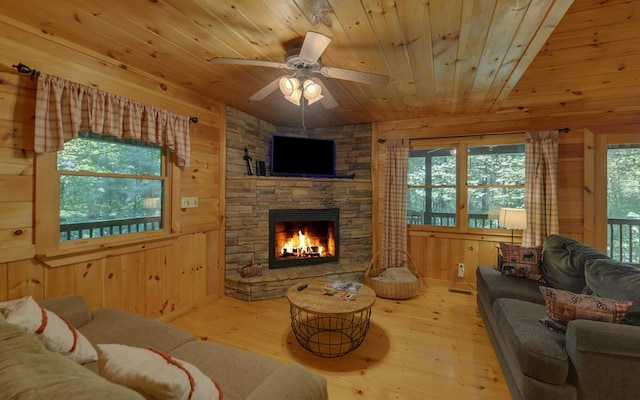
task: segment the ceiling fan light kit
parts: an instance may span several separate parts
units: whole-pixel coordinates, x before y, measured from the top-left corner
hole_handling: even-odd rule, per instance
[[[250,97],[250,100],[260,101],[274,91],[279,88],[285,99],[300,107],[302,95],[310,105],[322,99],[321,104],[328,109],[336,107],[337,103],[324,84],[318,78],[311,78],[311,74],[320,74],[328,78],[339,79],[367,84],[385,85],[390,81],[387,76],[345,69],[322,66],[319,60],[321,55],[331,42],[332,38],[320,33],[308,31],[300,49],[294,49],[287,54],[286,62],[282,63],[267,61],[217,57],[210,59],[211,63],[258,66],[285,69],[294,73],[286,75],[271,82]]]

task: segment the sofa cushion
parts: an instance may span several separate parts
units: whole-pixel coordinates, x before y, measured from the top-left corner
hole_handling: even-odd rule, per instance
[[[326,379],[322,376],[309,371],[299,365],[294,364],[286,365],[273,359],[255,353],[218,343],[198,340],[187,343],[172,351],[170,355],[198,366],[205,375],[215,378],[224,393],[224,400],[266,399],[275,398],[282,400],[327,400]]]
[[[546,281],[550,286],[575,293],[581,293],[585,286],[584,266],[587,260],[594,259],[608,259],[609,257],[594,248],[590,246],[567,237],[559,235],[549,235],[544,243],[542,255],[542,274]]]
[[[625,316],[628,309],[635,303],[631,301],[618,301],[611,299],[591,295],[577,294],[553,288],[545,287],[541,287],[540,290],[545,299],[546,305],[546,317],[541,320],[544,325],[558,332],[565,333],[568,322],[577,319],[585,319],[605,322],[620,323]]]
[[[113,309],[105,308],[94,311],[92,320],[79,329],[93,344],[108,343],[114,343],[143,348],[152,347],[167,353],[185,343],[195,340],[195,336],[177,327],[132,313]]]
[[[500,248],[502,255],[502,261],[501,270],[503,274],[515,277],[525,278],[538,281],[545,281],[542,276],[540,267],[542,259],[542,246],[530,247],[524,247],[517,245],[504,243],[500,243]]]
[[[64,356],[45,349],[43,343],[37,339],[35,335],[15,325],[0,321],[0,398],[7,399],[63,399],[67,400],[92,399],[145,400],[138,393],[124,387],[111,383]]]
[[[99,374],[112,382],[128,387],[149,398],[160,400],[186,399],[195,400],[220,400],[222,396],[212,379],[206,376],[195,366],[184,361],[173,358],[165,353],[152,349],[146,349],[117,344],[99,344],[98,348],[99,354]]]
[[[512,277],[502,275],[500,271],[495,268],[488,266],[479,266],[476,275],[477,279],[478,295],[483,297],[487,304],[492,304],[497,298],[510,298],[523,300],[540,304],[544,304],[544,300],[539,290],[540,283],[536,281],[525,279],[516,279]]]
[[[493,311],[500,329],[498,336],[506,342],[524,374],[538,380],[552,384],[563,384],[567,379],[569,368],[569,360],[565,350],[565,341],[564,336],[556,334],[543,326],[538,321],[545,316],[545,307],[542,305],[514,299],[502,298],[496,300],[493,305]]]
[[[52,312],[43,308],[30,296],[0,303],[0,312],[4,315],[7,322],[19,326],[36,335],[45,345],[47,349],[61,354],[79,363],[87,363],[97,360],[97,353],[91,344],[73,325]]]
[[[585,278],[588,289],[594,294],[598,296],[623,300],[630,300],[636,303],[628,310],[626,315],[622,322],[627,324],[640,325],[640,269],[634,267],[630,265],[612,260],[604,259],[590,260],[585,263]]]

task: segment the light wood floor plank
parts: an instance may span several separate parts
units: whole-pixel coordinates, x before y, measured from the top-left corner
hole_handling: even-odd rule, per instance
[[[476,305],[475,291],[469,289],[472,295],[449,292],[449,283],[438,281],[428,281],[424,283],[420,294],[413,299],[397,301],[378,298],[372,309],[371,326],[364,343],[357,349],[343,357],[327,359],[313,355],[297,343],[290,327],[289,306],[286,299],[246,302],[226,297],[176,319],[172,323],[189,331],[201,338],[222,343],[260,353],[287,363],[296,362],[327,377],[330,399],[405,400],[446,399],[476,399],[499,400],[511,398],[501,370]]]

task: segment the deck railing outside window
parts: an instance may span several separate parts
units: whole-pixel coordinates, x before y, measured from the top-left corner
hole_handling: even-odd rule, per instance
[[[80,223],[60,223],[60,241],[74,240],[116,235],[130,233],[158,230],[162,228],[162,216],[152,216],[150,217],[144,217],[110,220],[91,221]]]
[[[432,213],[428,214],[415,211],[408,211],[407,216],[407,224],[423,224],[435,226],[455,226],[455,219],[456,215],[452,213]],[[469,227],[478,228],[498,228],[498,223],[497,219],[489,219],[486,214],[469,214]]]
[[[640,263],[640,218],[612,218],[608,220],[608,240],[607,247],[609,256],[619,261],[635,264]]]

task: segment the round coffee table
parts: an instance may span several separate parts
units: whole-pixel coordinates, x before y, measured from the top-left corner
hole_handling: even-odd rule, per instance
[[[333,295],[324,294],[325,285],[330,284],[326,279],[317,279],[302,280],[287,290],[287,297],[290,303],[291,325],[298,343],[311,352],[322,357],[338,357],[347,354],[362,344],[370,326],[371,307],[375,301],[376,297],[375,292],[370,288],[359,282],[351,282],[355,285],[359,285],[360,289],[355,294],[355,298],[350,300],[343,297],[344,291],[339,290]],[[308,286],[303,290],[297,290],[303,284]]]

